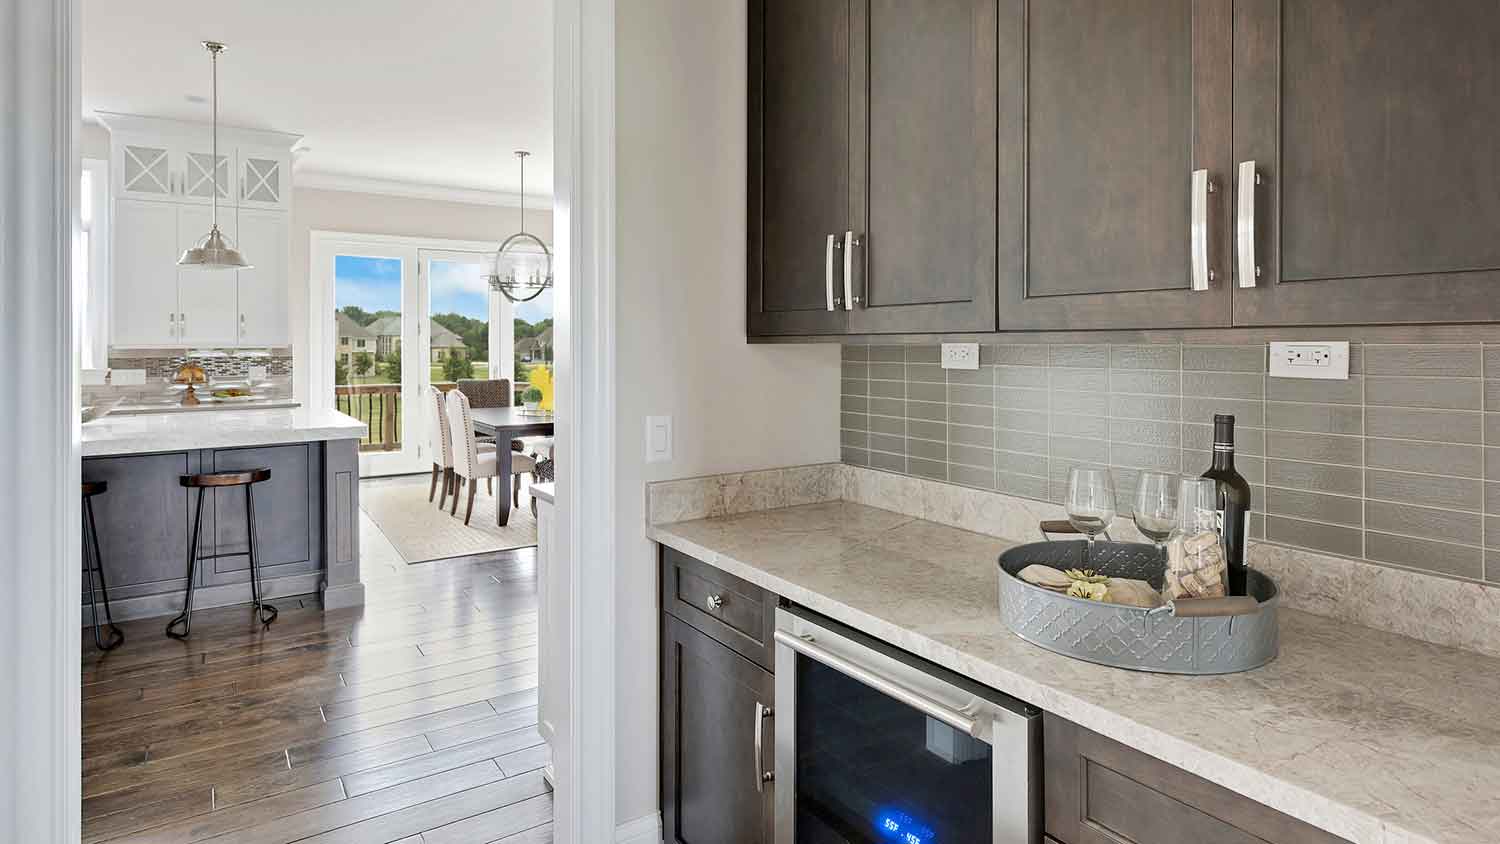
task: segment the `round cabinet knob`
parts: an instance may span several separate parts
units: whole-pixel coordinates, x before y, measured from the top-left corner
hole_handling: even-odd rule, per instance
[[[710,611],[718,611],[724,606],[724,600],[722,596],[717,594],[709,594],[706,599],[705,604]]]

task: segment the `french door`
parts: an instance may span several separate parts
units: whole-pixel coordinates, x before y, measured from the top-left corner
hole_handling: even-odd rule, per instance
[[[494,247],[463,242],[463,248],[446,248],[451,242],[367,235],[342,235],[318,232],[313,235],[312,253],[315,309],[323,315],[323,336],[314,340],[322,349],[322,363],[310,379],[314,400],[365,422],[369,430],[359,447],[361,477],[426,472],[432,465],[429,431],[428,388],[435,383],[446,390],[458,378],[510,378],[513,329],[508,301],[490,293],[485,278]]]

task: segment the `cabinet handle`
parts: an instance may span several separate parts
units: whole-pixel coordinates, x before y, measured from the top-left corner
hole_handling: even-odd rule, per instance
[[[861,294],[855,296],[854,289],[855,251],[862,246],[862,237],[857,236],[851,231],[846,231],[844,238],[844,255],[843,272],[844,306],[846,310],[853,310],[855,306],[862,305],[864,278],[863,271],[860,275],[861,282],[860,286]]]
[[[1238,286],[1242,288],[1255,288],[1263,270],[1256,262],[1255,228],[1256,222],[1256,191],[1262,181],[1254,160],[1239,163],[1237,197],[1237,232]]]
[[[179,317],[178,321],[179,327],[179,340],[186,336],[186,316],[185,312],[179,312]]]
[[[837,235],[829,234],[826,241],[825,254],[825,274],[826,308],[830,312],[836,310],[838,302],[834,294],[833,278],[834,268],[834,253]]]
[[[1193,170],[1191,179],[1190,224],[1191,252],[1191,290],[1196,291],[1206,291],[1215,279],[1215,270],[1211,267],[1209,241],[1210,233],[1208,219],[1210,194],[1216,193],[1216,186],[1206,169]]]
[[[246,335],[246,318],[244,313],[239,314],[239,335],[242,340]]]
[[[169,336],[175,339],[177,335],[176,316],[175,312],[169,312]]]
[[[706,597],[705,604],[710,611],[718,611],[724,606],[724,600],[722,596],[717,594],[711,594]]]
[[[755,712],[753,764],[756,789],[758,793],[763,793],[765,783],[774,781],[774,771],[762,771],[764,723],[766,719],[773,717],[774,710],[757,701],[755,705]]]

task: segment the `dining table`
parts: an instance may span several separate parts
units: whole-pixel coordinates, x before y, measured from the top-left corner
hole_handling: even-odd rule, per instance
[[[505,487],[509,486],[512,473],[512,449],[507,445],[511,440],[533,436],[552,436],[554,432],[553,414],[549,412],[530,410],[520,406],[471,408],[470,415],[477,435],[494,437],[497,444],[497,476],[502,479]],[[512,505],[511,498],[507,493],[496,496],[498,525],[507,526]]]

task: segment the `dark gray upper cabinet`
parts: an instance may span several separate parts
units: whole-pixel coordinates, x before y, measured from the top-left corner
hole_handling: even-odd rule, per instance
[[[1236,0],[1234,34],[1235,160],[1253,160],[1263,179],[1257,194],[1255,261],[1262,269],[1255,288],[1235,290],[1234,315],[1236,324],[1261,325],[1500,321],[1500,120],[1500,4],[1486,0]]]
[[[994,330],[997,229],[998,25],[995,0],[934,0],[920,4],[895,0],[754,0],[750,3],[748,325],[750,336]],[[1008,259],[1020,253],[1013,226],[1003,250]],[[1019,185],[1019,169],[1004,176]]]
[[[774,770],[773,725],[755,704],[770,707],[774,701],[774,676],[671,614],[664,614],[662,637],[661,716],[661,763],[664,840],[673,844],[770,843],[773,839],[773,783],[756,784],[761,773]],[[762,730],[761,759],[755,758],[755,730]]]
[[[842,260],[833,255],[830,243],[837,242],[841,254],[843,235],[851,226],[850,92],[850,0],[751,0],[749,7],[748,267],[747,328],[750,336],[836,334],[847,332],[848,311],[830,306],[830,270],[841,270]]]
[[[1230,0],[1049,0],[1043,4],[1004,0],[1000,11],[1001,101],[999,140],[1002,245],[1008,243],[1008,231],[1023,233],[1025,249],[1001,252],[998,319],[1000,329],[1079,329],[1218,326],[1230,324],[1230,288],[1225,199],[1232,166],[1232,13]],[[1206,194],[1207,268],[1214,273],[1207,290],[1192,291],[1191,200],[1193,171],[1206,170],[1214,192]]]
[[[997,211],[998,22],[996,0],[862,0],[852,3],[852,91],[854,226],[848,249],[851,293],[849,328],[854,333],[989,331],[995,330]],[[1002,244],[1006,260],[1013,263],[1021,251],[1011,223]],[[1019,170],[1012,165],[1003,176],[1008,190],[1019,183]]]

